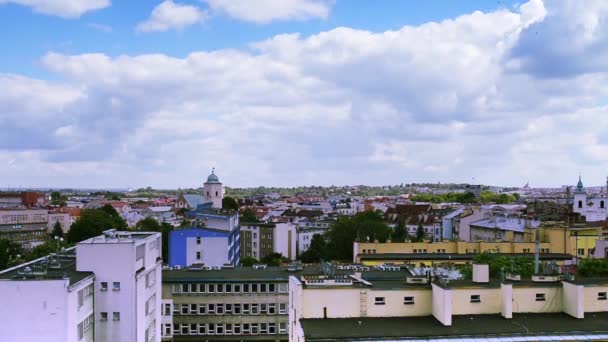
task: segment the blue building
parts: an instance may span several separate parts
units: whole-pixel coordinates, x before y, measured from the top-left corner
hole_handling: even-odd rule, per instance
[[[185,214],[193,221],[193,227],[177,229],[169,234],[169,265],[186,267],[195,264],[205,264],[205,266],[221,266],[227,263],[238,265],[240,261],[240,232],[238,212],[213,208],[212,209],[210,203],[201,205],[195,210],[190,211]]]
[[[228,231],[202,227],[191,227],[187,228],[180,228],[172,231],[169,235],[169,264],[171,267],[180,266],[185,267],[195,264],[203,264],[206,266],[220,266],[227,264],[238,265],[239,261],[240,243],[238,240],[238,235]]]

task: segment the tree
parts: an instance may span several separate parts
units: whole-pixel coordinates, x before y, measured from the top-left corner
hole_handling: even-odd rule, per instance
[[[584,259],[579,261],[579,263],[577,267],[577,271],[579,275],[586,277],[604,277],[608,276],[608,259]]]
[[[416,233],[416,237],[415,235],[416,242],[423,242],[425,238],[426,235],[423,227],[421,223],[420,223],[417,228]]]
[[[139,231],[160,231],[161,227],[160,223],[155,219],[151,217],[147,217],[137,222],[135,226],[135,229]]]
[[[161,232],[162,240],[162,257],[164,261],[168,261],[168,254],[169,238],[170,232],[174,229],[172,225],[166,222],[160,223],[152,217],[146,217],[145,219],[141,220],[136,224],[135,229],[139,231],[157,232]]]
[[[21,245],[11,240],[5,239],[0,239],[0,270],[3,270],[14,265],[18,263],[23,252]]]
[[[385,243],[391,229],[386,225],[380,212],[367,211],[356,214],[350,217],[340,217],[332,226],[326,234],[328,241],[327,243],[328,257],[334,260],[347,260],[351,261],[353,257],[353,243],[357,240],[363,239],[365,240],[369,239],[378,240]]]
[[[63,238],[63,229],[61,223],[58,221],[54,224],[53,229],[51,235],[53,237],[57,236],[55,237]]]
[[[408,239],[408,234],[406,229],[405,224],[403,221],[399,221],[393,232],[392,237],[392,242],[404,242],[407,237]]]
[[[488,264],[490,277],[496,279],[500,278],[501,272],[508,273],[518,274],[525,278],[526,277],[530,277],[534,272],[534,262],[532,257],[511,257],[496,253],[486,251],[475,256],[473,259],[473,264]],[[468,265],[462,270],[462,274],[467,278],[472,278],[472,265]]]
[[[105,212],[111,217],[114,222],[113,227],[118,230],[127,230],[128,226],[126,222],[120,215],[116,209],[111,205],[107,204],[103,206],[99,209]]]
[[[55,191],[51,193],[51,205],[60,206],[65,206],[65,197],[61,195],[61,193],[57,191]]]
[[[240,215],[240,221],[243,222],[247,222],[254,223],[259,222],[259,220],[251,208],[247,208],[243,210]]]
[[[290,261],[290,260],[284,257],[283,257],[281,253],[271,253],[261,259],[261,262],[269,266],[279,266],[283,263],[291,262]]]
[[[249,267],[259,263],[260,262],[256,259],[252,257],[245,257],[240,260],[241,267],[242,266]]]
[[[322,235],[318,234],[313,234],[310,245],[307,250],[300,254],[299,258],[302,262],[307,263],[318,263],[322,260],[326,260],[328,252],[327,251],[327,245],[325,240]]]
[[[83,210],[79,219],[72,224],[67,234],[67,242],[76,243],[101,234],[104,231],[110,229],[117,229],[122,230],[126,228],[126,223],[120,216],[116,217],[108,213],[109,209],[87,209]],[[115,213],[114,208],[110,206]]]
[[[232,197],[224,197],[222,200],[222,208],[228,210],[238,210],[239,207],[237,201]]]

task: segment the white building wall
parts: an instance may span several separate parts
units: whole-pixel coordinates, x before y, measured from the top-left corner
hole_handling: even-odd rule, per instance
[[[296,250],[297,238],[296,225],[292,223],[277,223],[274,230],[275,234],[274,239],[274,251],[281,254],[286,257],[292,260],[296,260]]]
[[[69,280],[60,280],[36,281],[20,281],[12,280],[0,281],[0,289],[2,309],[0,311],[0,341],[36,342],[40,341],[51,342],[65,342],[78,341],[72,337],[68,336],[68,331],[76,332],[77,321],[68,322],[68,316],[76,317],[74,312],[77,308],[68,306],[68,295],[67,288]]]

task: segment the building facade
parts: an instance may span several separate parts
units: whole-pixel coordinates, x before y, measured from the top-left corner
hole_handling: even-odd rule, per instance
[[[187,267],[196,264],[200,264],[211,267],[220,267],[226,264],[238,265],[239,261],[239,253],[231,250],[233,236],[228,231],[201,227],[193,227],[189,228],[181,228],[171,231],[169,235],[169,266],[174,267],[178,266]]]
[[[203,197],[206,202],[211,202],[213,208],[222,209],[222,202],[224,195],[224,189],[222,184],[219,179],[215,174],[213,169],[211,174],[208,176],[207,180],[204,184],[203,189]]]
[[[217,270],[169,269],[163,271],[162,330],[163,341],[205,341],[209,340],[242,341],[256,340],[271,341],[287,341],[288,280],[289,273],[285,269],[273,268],[233,268]]]

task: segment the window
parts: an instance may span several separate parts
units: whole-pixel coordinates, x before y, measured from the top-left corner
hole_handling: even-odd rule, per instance
[[[206,289],[205,284],[198,284],[198,292],[201,293],[205,293],[206,291]]]
[[[180,284],[173,284],[172,287],[172,293],[181,293],[181,288]]]
[[[545,294],[543,293],[537,293],[536,296],[536,301],[545,301]]]
[[[146,302],[145,304],[146,314],[147,315],[153,312],[156,306],[156,294],[153,294]]]
[[[243,293],[247,293],[251,292],[249,290],[250,288],[250,284],[243,284]]]
[[[248,315],[250,312],[250,304],[243,304],[243,309],[242,311],[244,315]]]
[[[288,291],[288,284],[286,283],[280,283],[279,286],[279,293],[287,293]]]
[[[205,335],[206,333],[206,325],[204,324],[198,324],[198,334],[201,335]]]
[[[258,291],[258,284],[251,284],[251,292],[253,293],[257,293]]]
[[[119,291],[120,289],[120,282],[113,282],[113,291]]]
[[[190,324],[190,334],[193,335],[197,335],[198,331],[198,327],[197,324]]]
[[[77,325],[78,336],[78,340],[82,340],[84,336],[84,329],[83,322],[82,322]]]
[[[233,306],[232,304],[225,304],[225,313],[228,314],[232,314],[232,310]]]
[[[258,315],[259,311],[259,307],[258,304],[251,304],[251,314],[254,315]]]
[[[113,321],[120,321],[120,312],[113,312]]]
[[[208,304],[207,306],[207,310],[208,314],[215,314],[215,304]]]
[[[201,243],[201,238],[199,237],[197,237],[196,240],[197,245],[200,245]]]
[[[473,303],[480,303],[481,301],[480,295],[471,295],[470,298],[470,302]]]
[[[219,293],[223,293],[224,291],[224,284],[217,284],[216,287],[216,292]]]
[[[166,336],[171,336],[171,324],[164,324],[163,329],[163,335]]]
[[[208,326],[208,334],[211,335],[215,334],[215,324],[211,323]]]
[[[180,333],[180,325],[178,324],[173,324],[173,335],[179,335]]]
[[[275,315],[276,313],[276,304],[268,304],[268,314],[271,315]]]
[[[215,291],[215,284],[208,284],[208,287],[207,292],[212,293],[216,292]]]
[[[241,304],[234,304],[233,307],[233,313],[236,315],[240,315],[241,313]]]
[[[181,292],[184,293],[189,293],[189,285],[187,284],[182,284]]]
[[[241,324],[237,324],[239,323],[233,325],[233,334],[236,335],[240,335],[241,333]]]
[[[583,248],[579,248],[578,251],[578,255],[580,256],[584,256],[585,254],[585,249]]]
[[[224,304],[216,304],[216,314],[219,315],[223,315],[224,313]]]
[[[375,305],[384,305],[385,303],[385,297],[375,297]]]
[[[100,320],[103,321],[107,321],[108,317],[108,313],[106,312],[101,312],[100,315]]]
[[[225,327],[225,335],[231,335],[232,333],[232,326],[233,328],[232,324],[228,323],[227,323]]]
[[[101,282],[100,291],[107,291],[108,287],[108,283],[106,282]]]
[[[274,335],[275,333],[276,335],[276,323],[268,323],[268,334]]]
[[[188,304],[185,304],[181,305],[181,314],[184,315],[188,315],[189,313],[189,306]]]
[[[232,293],[232,284],[225,284],[225,289],[224,289],[226,293]]]
[[[285,303],[280,303],[279,306],[279,314],[287,314],[287,304]]]
[[[146,275],[146,286],[147,288],[151,287],[156,284],[156,272],[157,271],[153,270]]]
[[[216,324],[216,335],[223,335],[224,333],[224,325],[222,324]]]
[[[414,304],[414,297],[412,296],[408,296],[404,297],[404,304]]]
[[[279,334],[286,334],[287,332],[287,324],[285,322],[281,322],[280,324],[279,322]]]
[[[163,306],[163,311],[162,311],[164,316],[171,316],[171,304],[169,303],[164,303]]]
[[[600,208],[605,208],[605,203],[602,199],[602,201],[600,201]]]
[[[174,304],[173,309],[173,315],[179,315],[181,311],[180,312],[181,307],[180,304]]]
[[[188,324],[181,324],[181,334],[184,335],[188,335],[188,328],[189,328]]]
[[[241,291],[241,285],[239,284],[234,284],[233,292],[236,293],[240,293]]]
[[[198,307],[198,313],[199,315],[203,315],[206,314],[206,304],[199,304]]]
[[[598,292],[598,300],[607,300],[608,296],[607,298],[607,292]]]
[[[267,291],[267,284],[263,283],[264,284],[260,284],[260,292],[262,293],[266,293]]]
[[[201,259],[201,252],[196,252],[196,259],[199,260]]]
[[[583,207],[583,203],[580,199],[578,202],[578,208],[582,208]]]

